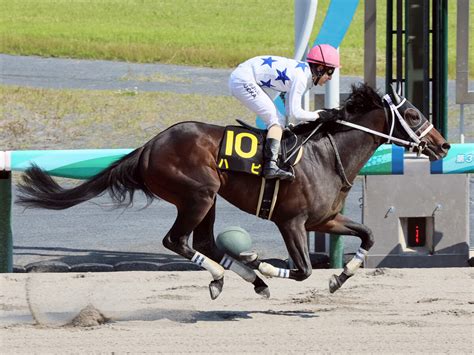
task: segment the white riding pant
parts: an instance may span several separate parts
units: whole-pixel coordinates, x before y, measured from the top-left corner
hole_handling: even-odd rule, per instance
[[[286,122],[285,117],[281,114],[271,98],[256,82],[251,68],[239,66],[232,73],[229,80],[229,85],[230,93],[245,105],[249,109],[261,118],[266,125],[267,129],[274,125],[278,125],[284,127]]]

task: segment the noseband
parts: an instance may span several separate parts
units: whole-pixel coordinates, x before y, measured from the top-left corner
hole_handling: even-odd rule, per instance
[[[386,94],[383,97],[389,108],[391,113],[390,117],[391,119],[391,125],[389,136],[393,137],[393,132],[395,125],[395,117],[397,118],[399,123],[408,135],[411,138],[412,142],[405,141],[404,146],[409,147],[409,151],[413,151],[413,148],[418,148],[417,153],[419,156],[426,146],[426,142],[420,140],[430,132],[433,126],[427,119],[414,131],[403,118],[400,113],[399,109],[407,102],[406,98],[402,98],[401,102],[396,106],[392,101],[390,95]],[[387,109],[384,105],[385,117],[387,121],[389,116],[387,113]],[[394,139],[389,137],[388,143]]]
[[[384,104],[385,118],[386,121],[391,120],[390,126],[390,130],[388,135],[348,121],[339,120],[335,121],[340,124],[376,135],[387,139],[389,144],[391,142],[397,143],[408,148],[411,152],[415,148],[417,148],[417,154],[420,155],[426,146],[426,142],[421,140],[434,126],[427,120],[415,131],[410,127],[400,114],[399,109],[401,107],[406,103],[406,98],[403,98],[399,104],[395,105],[392,101],[390,95],[386,94],[383,99],[387,104],[390,110],[390,115],[388,114],[387,109]],[[399,138],[393,136],[393,133],[397,120],[412,141]]]

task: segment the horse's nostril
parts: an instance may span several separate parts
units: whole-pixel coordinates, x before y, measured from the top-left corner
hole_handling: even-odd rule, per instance
[[[448,150],[449,150],[451,146],[450,145],[449,143],[443,143],[442,146],[443,149],[447,151]]]

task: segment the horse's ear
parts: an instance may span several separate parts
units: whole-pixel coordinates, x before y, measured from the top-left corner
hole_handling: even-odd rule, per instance
[[[397,88],[398,90],[396,91],[393,84],[390,85],[390,89],[391,93],[390,94],[394,100],[394,103],[398,105],[401,101],[400,95],[401,89],[401,84],[400,86],[398,82],[397,84]]]
[[[402,95],[402,84],[401,82],[397,82],[397,92],[396,90],[397,95],[401,97]]]

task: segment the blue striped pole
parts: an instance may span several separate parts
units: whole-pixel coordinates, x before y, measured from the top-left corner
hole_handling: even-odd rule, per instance
[[[451,174],[474,173],[474,142],[469,144],[452,144],[450,149],[446,157],[440,160],[432,162],[430,168],[432,174]]]

